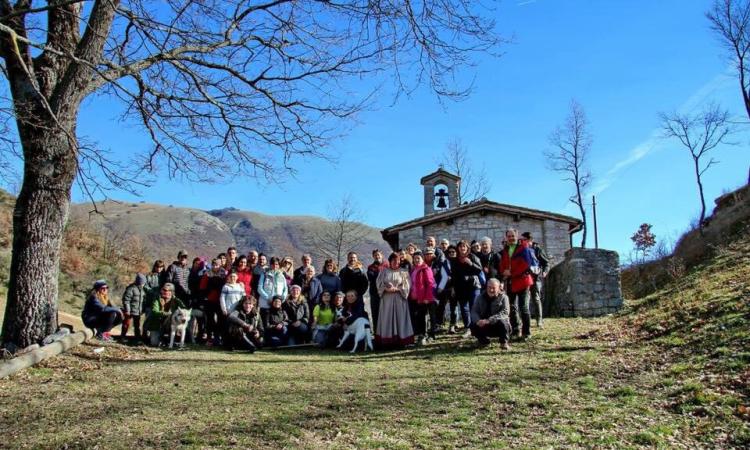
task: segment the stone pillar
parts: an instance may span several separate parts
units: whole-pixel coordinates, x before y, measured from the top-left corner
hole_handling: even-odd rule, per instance
[[[545,292],[544,307],[546,315],[550,316],[571,317],[595,317],[617,312],[623,306],[623,301],[620,280],[619,255],[614,251],[599,249],[590,249],[574,248],[565,253],[565,259],[551,270],[545,282],[544,290]]]

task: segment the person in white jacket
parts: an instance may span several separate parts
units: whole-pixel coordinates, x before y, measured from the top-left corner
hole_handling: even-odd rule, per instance
[[[280,260],[274,256],[270,261],[269,269],[260,275],[258,286],[259,303],[260,307],[261,317],[265,319],[270,308],[270,304],[273,297],[277,295],[285,299],[288,295],[288,289],[287,280],[283,272],[280,268]]]

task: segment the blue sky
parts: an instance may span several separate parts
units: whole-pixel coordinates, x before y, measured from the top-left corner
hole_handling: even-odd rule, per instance
[[[328,204],[349,193],[365,212],[366,223],[382,228],[422,215],[422,191],[418,179],[436,169],[435,161],[450,139],[461,138],[476,166],[485,166],[493,184],[488,199],[573,215],[577,210],[567,200],[571,186],[546,169],[542,151],[548,149],[547,136],[566,117],[572,97],[583,105],[590,121],[593,140],[590,163],[598,205],[600,246],[627,254],[632,247],[629,237],[642,222],[653,223],[657,238],[674,239],[698,215],[699,205],[689,154],[676,144],[659,138],[657,112],[677,109],[686,113],[709,101],[718,101],[741,119],[743,112],[739,91],[729,66],[703,15],[710,1],[684,0],[636,1],[522,0],[501,2],[496,11],[499,32],[514,39],[501,58],[485,58],[465,76],[476,76],[474,95],[466,101],[442,104],[425,88],[391,106],[387,101],[359,116],[359,124],[344,138],[333,143],[331,151],[338,155],[337,165],[322,161],[297,161],[298,176],[279,185],[260,185],[251,180],[238,180],[229,185],[190,184],[161,178],[153,187],[142,190],[140,198],[115,193],[112,197],[208,209],[230,206],[272,214],[325,216]],[[148,143],[138,130],[119,123],[112,107],[105,100],[88,101],[81,115],[80,132],[110,147],[116,153],[126,154]],[[705,175],[706,197],[711,200],[724,190],[737,187],[746,180],[750,154],[746,133],[734,137],[740,145],[716,149],[715,157],[721,162]],[[74,201],[85,201],[80,192],[74,192]]]

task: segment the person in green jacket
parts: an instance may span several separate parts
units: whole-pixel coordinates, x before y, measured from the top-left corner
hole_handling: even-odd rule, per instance
[[[314,320],[313,324],[313,341],[320,347],[325,347],[327,342],[328,331],[335,319],[335,312],[331,305],[331,294],[328,292],[322,292],[320,299],[320,303],[315,306],[313,312],[313,316]]]
[[[173,311],[178,308],[185,308],[184,303],[174,295],[175,291],[175,286],[171,283],[165,283],[160,290],[160,296],[152,302],[149,314],[144,324],[144,329],[148,331],[150,345],[155,347],[159,346],[162,337],[169,325],[169,319]]]

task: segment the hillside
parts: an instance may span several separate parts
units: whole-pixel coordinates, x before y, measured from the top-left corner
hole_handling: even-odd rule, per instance
[[[310,216],[274,216],[231,208],[209,211],[143,203],[127,203],[108,201],[99,204],[100,215],[91,213],[91,204],[73,205],[71,221],[90,224],[101,230],[103,234],[116,238],[134,234],[142,240],[145,251],[150,259],[162,258],[171,261],[179,249],[186,249],[190,255],[213,257],[234,244],[242,254],[253,248],[268,255],[291,256],[297,261],[302,253],[318,254],[314,244],[314,237],[328,222],[322,218]],[[368,226],[367,240],[355,249],[367,259],[373,247],[388,248],[377,229]]]
[[[716,256],[695,267],[684,279],[634,303],[619,315],[595,319],[548,319],[527,343],[513,343],[511,351],[501,351],[497,344],[477,350],[473,342],[445,334],[424,347],[394,352],[361,353],[353,356],[333,351],[293,350],[248,354],[196,347],[183,351],[167,351],[92,342],[0,382],[0,422],[17,424],[5,434],[4,445],[15,448],[107,447],[186,448],[613,448],[746,448],[750,445],[750,328],[750,234],[746,230]],[[91,426],[91,414],[99,414],[105,410],[107,426]]]

